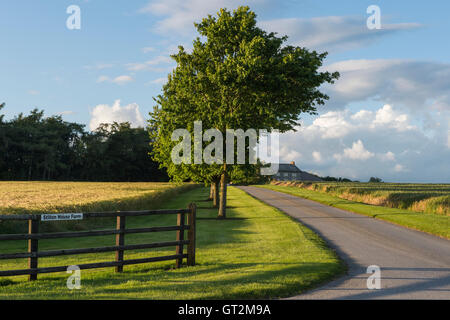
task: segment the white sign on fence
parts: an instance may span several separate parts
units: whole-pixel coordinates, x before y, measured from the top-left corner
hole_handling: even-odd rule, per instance
[[[83,213],[62,213],[60,214],[42,214],[41,217],[41,221],[52,221],[71,220],[82,220],[83,218]]]

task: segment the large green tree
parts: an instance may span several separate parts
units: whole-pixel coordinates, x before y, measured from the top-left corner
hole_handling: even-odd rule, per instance
[[[193,41],[193,50],[189,53],[181,45],[177,54],[171,55],[177,64],[163,88],[163,93],[156,99],[157,105],[151,116],[153,125],[159,129],[153,137],[155,141],[154,158],[167,168],[171,177],[203,177],[194,173],[200,165],[201,172],[219,174],[221,178],[221,196],[219,210],[219,217],[226,217],[226,191],[229,175],[234,165],[227,162],[225,156],[223,163],[211,166],[194,164],[173,165],[170,161],[170,151],[176,143],[170,140],[173,129],[186,128],[192,134],[194,121],[201,120],[204,128],[217,128],[225,138],[226,129],[264,129],[270,132],[275,129],[284,132],[295,129],[301,113],[315,114],[317,105],[322,105],[328,97],[318,90],[323,83],[333,83],[339,73],[319,72],[327,53],[319,53],[299,47],[285,45],[287,37],[279,37],[274,33],[269,33],[257,27],[256,15],[246,7],[240,7],[232,12],[222,8],[215,17],[210,15],[195,26],[200,36]]]

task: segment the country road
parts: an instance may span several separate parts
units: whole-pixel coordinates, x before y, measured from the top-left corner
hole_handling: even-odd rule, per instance
[[[333,248],[348,267],[347,274],[317,289],[295,296],[289,299],[446,299],[450,300],[450,241],[424,233],[412,230],[383,221],[346,211],[294,196],[262,188],[242,186],[240,189],[270,205],[279,209],[316,232]],[[367,278],[372,275],[367,273],[367,267],[373,265],[379,266],[381,270],[381,289],[367,289]]]

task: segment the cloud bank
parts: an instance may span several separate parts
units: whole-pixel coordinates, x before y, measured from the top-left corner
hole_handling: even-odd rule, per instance
[[[450,64],[445,63],[409,60],[362,60],[345,60],[323,67],[327,70],[340,72],[341,78],[333,85],[324,87],[325,91],[333,98],[326,105],[330,108],[342,108],[351,103],[371,99],[407,108],[412,112],[429,111],[450,111]]]
[[[366,25],[366,17],[340,16],[328,16],[326,17],[318,17],[306,19],[300,18],[292,18],[268,20],[260,22],[259,25],[264,30],[278,33],[281,36],[287,35],[289,44],[315,50],[332,52],[337,51],[351,50],[363,46],[373,43],[383,37],[402,31],[414,29],[420,27],[420,24],[412,23],[382,24],[382,28],[378,30],[369,30]]]
[[[398,110],[390,105],[385,105],[374,111],[365,109],[355,112],[347,110],[330,111],[316,118],[311,124],[298,127],[296,132],[292,132],[281,135],[280,139],[281,151],[280,155],[283,162],[295,161],[301,169],[313,172],[323,176],[331,175],[366,181],[372,176],[377,176],[387,181],[410,182],[450,182],[450,172],[448,168],[448,159],[450,159],[450,148],[447,130],[436,130],[431,133],[425,129],[415,125],[409,115]]]
[[[243,4],[242,1],[236,0],[211,0],[207,1],[201,0],[158,0],[150,2],[138,11],[141,13],[149,14],[153,16],[161,17],[154,28],[157,33],[169,35],[174,33],[180,35],[190,35],[194,30],[194,22],[199,22],[209,14],[214,14],[221,8],[226,8],[230,10],[234,9]],[[251,0],[244,3],[252,7],[264,2],[263,0]]]
[[[123,122],[129,122],[134,127],[145,127],[145,121],[140,112],[139,107],[136,103],[134,103],[124,106],[120,106],[120,100],[115,100],[112,106],[105,104],[101,104],[96,106],[91,113],[91,118],[89,126],[90,130],[94,130],[98,128],[100,124],[104,123]]]

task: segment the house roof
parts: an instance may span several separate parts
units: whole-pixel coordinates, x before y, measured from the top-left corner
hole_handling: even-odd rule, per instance
[[[301,172],[301,171],[296,165],[292,164],[281,164],[280,162],[279,167],[279,172]]]
[[[299,180],[306,181],[322,181],[322,179],[317,176],[304,171],[301,171],[301,175]]]
[[[288,163],[290,164],[281,164],[280,162],[279,167],[279,172],[290,172],[299,174],[298,180],[305,181],[323,181],[317,176],[301,170],[294,164]]]

